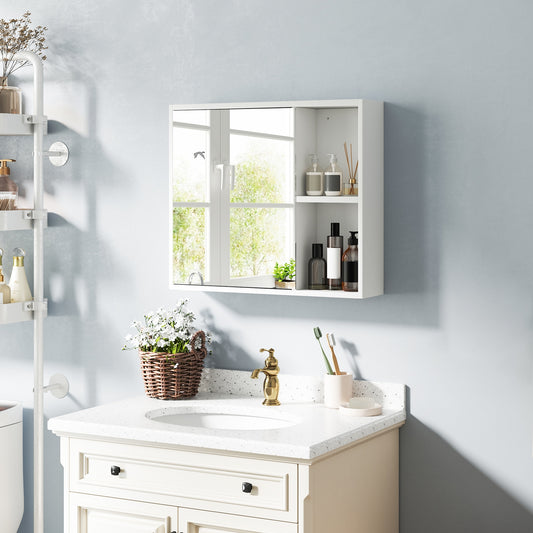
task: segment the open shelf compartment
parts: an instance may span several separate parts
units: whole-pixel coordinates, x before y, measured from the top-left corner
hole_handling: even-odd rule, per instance
[[[383,294],[382,261],[379,250],[383,245],[383,236],[379,226],[379,218],[383,216],[383,198],[382,193],[383,171],[382,167],[383,149],[379,134],[382,130],[382,103],[357,100],[336,102],[326,102],[322,105],[295,108],[295,192],[296,293],[305,296],[348,298],[359,298]],[[345,252],[350,231],[358,231],[359,247],[358,281],[360,289],[355,292],[333,291],[312,291],[307,289],[308,266],[313,243],[321,243],[323,247],[323,256],[326,257],[327,236],[331,234],[331,222],[339,222]],[[354,165],[359,161],[357,177],[359,194],[355,196],[346,195],[334,196],[305,196],[305,173],[309,165],[309,154],[316,153],[319,158],[319,166],[323,172],[329,164],[328,154],[335,154],[345,184],[349,175],[344,148],[345,142]],[[363,278],[364,271],[376,270],[377,274],[373,279]],[[377,134],[372,139],[372,127],[371,123],[376,124]],[[368,213],[374,213],[375,220],[370,220],[363,209]],[[364,179],[370,184],[364,188]],[[371,228],[377,225],[376,232]]]

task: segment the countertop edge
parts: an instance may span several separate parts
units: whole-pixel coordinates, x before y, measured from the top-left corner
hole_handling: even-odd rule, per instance
[[[314,460],[385,431],[403,425],[406,420],[406,414],[404,408],[385,415],[380,416],[363,426],[317,443],[309,445],[301,445],[282,443],[264,442],[260,440],[245,440],[241,438],[234,438],[224,435],[202,435],[199,443],[198,435],[183,433],[170,433],[163,429],[156,429],[136,428],[127,435],[121,426],[105,425],[88,421],[75,421],[58,418],[48,420],[48,429],[60,437],[84,438],[94,440],[104,440],[109,439],[126,443],[162,447],[175,447],[193,449],[202,449],[206,451],[223,452],[267,456],[299,460]]]

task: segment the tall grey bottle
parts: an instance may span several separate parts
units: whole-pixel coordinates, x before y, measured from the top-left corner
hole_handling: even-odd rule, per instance
[[[326,262],[323,256],[323,243],[312,243],[312,257],[308,263],[308,289],[315,290],[320,290],[327,289],[328,285],[326,281]]]
[[[331,290],[342,290],[342,278],[341,261],[343,249],[343,238],[340,234],[340,224],[336,222],[331,222],[331,234],[327,238],[327,268],[328,288]]]

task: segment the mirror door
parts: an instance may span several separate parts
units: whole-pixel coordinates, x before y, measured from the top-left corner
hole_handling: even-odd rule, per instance
[[[274,284],[272,273],[275,262],[285,262],[294,255],[294,114],[292,108],[256,109],[174,110],[172,119],[173,263],[173,284],[196,283],[215,285],[271,288]]]

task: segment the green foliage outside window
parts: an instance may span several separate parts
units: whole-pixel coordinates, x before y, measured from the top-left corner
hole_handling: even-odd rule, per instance
[[[283,244],[286,236],[279,230],[285,226],[286,209],[272,208],[232,208],[230,224],[230,248],[231,260],[230,271],[232,277],[239,277],[265,275],[271,274],[275,261],[284,255]],[[248,202],[277,203],[282,201],[282,181],[265,154],[255,154],[249,156],[247,160],[236,165],[235,172],[236,187],[232,192],[231,199],[233,203]]]
[[[205,242],[206,238],[205,217],[205,208],[174,208],[173,217],[173,283],[178,284],[187,282],[189,276],[192,272],[199,271],[205,279],[206,275],[205,255]]]

